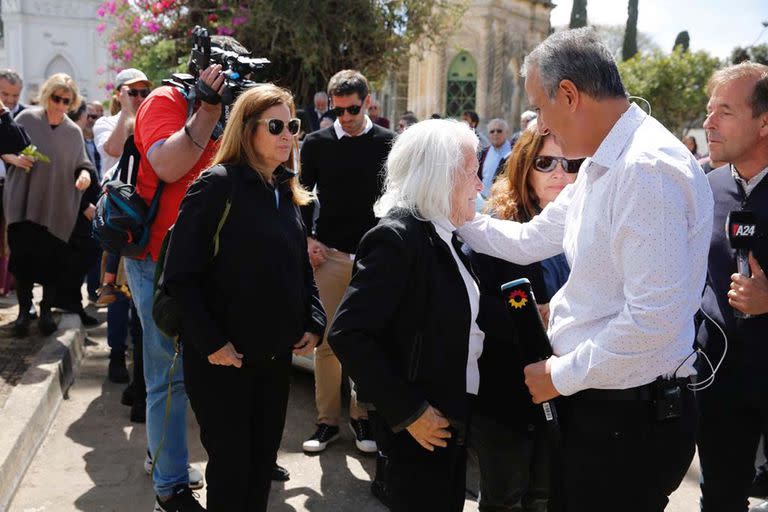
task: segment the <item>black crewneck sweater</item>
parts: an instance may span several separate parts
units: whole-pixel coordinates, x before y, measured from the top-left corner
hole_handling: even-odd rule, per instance
[[[382,193],[383,177],[383,167],[391,146],[394,133],[375,124],[370,131],[357,137],[343,137],[338,140],[333,126],[310,134],[305,138],[301,152],[301,183],[310,191],[317,185],[317,194],[321,205],[318,218],[313,225],[314,204],[302,207],[302,215],[305,224],[318,240],[330,247],[349,253],[355,253],[359,242],[363,235],[377,223],[372,206]]]

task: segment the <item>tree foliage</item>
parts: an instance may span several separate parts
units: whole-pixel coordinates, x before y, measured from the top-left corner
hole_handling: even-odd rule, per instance
[[[628,0],[628,16],[624,36],[622,54],[622,60],[628,60],[638,53],[637,38],[638,6],[638,0]]]
[[[737,64],[749,60],[766,65],[768,65],[768,44],[765,43],[745,48],[739,47],[734,48],[731,54],[730,61],[733,64]]]
[[[587,0],[574,0],[572,6],[569,28],[573,29],[587,26]]]
[[[328,80],[336,71],[346,68],[360,69],[371,81],[380,80],[400,65],[411,50],[442,44],[457,25],[468,4],[468,0],[394,0],[382,1],[360,0],[240,0],[106,0],[98,11],[113,28],[107,31],[107,22],[99,29],[110,36],[109,49],[117,67],[140,66],[154,79],[164,78],[172,71],[185,66],[190,46],[189,33],[195,25],[207,27],[212,34],[232,35],[252,51],[253,56],[268,58],[272,63],[259,79],[273,81],[291,89],[300,103],[309,101],[315,91],[325,89]]]
[[[621,59],[622,55],[624,41],[625,27],[620,25],[592,25],[617,61]],[[651,36],[646,33],[638,31],[636,37],[636,41],[638,52],[643,53],[649,53],[660,50],[659,46],[655,42]]]
[[[706,83],[714,71],[720,67],[720,61],[703,51],[695,52],[683,52],[678,48],[668,56],[657,51],[647,55],[640,55],[619,64],[619,70],[629,95],[642,97],[650,103],[653,116],[674,133],[681,135],[701,120],[705,112],[708,99],[706,92]]]

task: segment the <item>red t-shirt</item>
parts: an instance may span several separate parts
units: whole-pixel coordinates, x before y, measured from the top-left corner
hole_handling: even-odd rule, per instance
[[[187,119],[187,100],[179,90],[170,86],[164,86],[154,90],[139,107],[136,115],[134,139],[141,156],[136,187],[138,193],[149,205],[160,181],[147,157],[147,152],[156,144],[168,138],[183,127]],[[165,235],[169,227],[175,223],[181,202],[190,184],[209,164],[216,152],[217,144],[210,139],[204,152],[193,168],[188,171],[183,177],[173,183],[166,183],[161,195],[157,214],[151,227],[149,244],[138,259],[144,259],[148,253],[156,261]]]

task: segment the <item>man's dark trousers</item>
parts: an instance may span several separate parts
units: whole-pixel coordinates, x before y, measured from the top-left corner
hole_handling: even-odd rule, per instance
[[[711,389],[697,393],[699,416],[697,439],[702,469],[702,495],[701,508],[702,512],[744,512],[748,510],[747,497],[755,474],[755,456],[762,433],[768,429],[768,395],[754,390],[750,392],[726,392],[717,388],[717,380]]]
[[[598,391],[590,390],[557,400],[562,436],[553,465],[553,487],[548,508],[548,512],[662,512],[668,503],[668,496],[678,487],[691,463],[694,451],[696,411],[693,393],[683,387],[682,396],[682,413],[679,419],[657,421],[652,400],[624,399],[600,399]]]

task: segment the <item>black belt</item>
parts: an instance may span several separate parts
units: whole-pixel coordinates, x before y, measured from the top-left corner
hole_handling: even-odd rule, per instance
[[[586,389],[572,395],[573,399],[596,401],[651,401],[655,399],[659,385],[663,382],[667,386],[673,383],[680,387],[683,387],[690,383],[690,376],[685,378],[667,379],[659,379],[653,382],[643,385],[631,388],[623,389]]]

